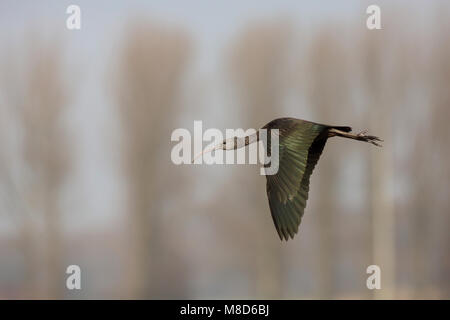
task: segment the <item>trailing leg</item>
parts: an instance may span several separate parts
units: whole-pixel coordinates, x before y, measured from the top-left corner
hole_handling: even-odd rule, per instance
[[[357,134],[353,134],[349,132],[345,132],[334,128],[330,128],[332,129],[329,129],[329,135],[330,137],[334,136],[338,136],[351,139],[367,142],[380,147],[382,146],[377,142],[381,142],[384,141],[375,136],[370,135],[366,135],[367,131],[363,131]]]

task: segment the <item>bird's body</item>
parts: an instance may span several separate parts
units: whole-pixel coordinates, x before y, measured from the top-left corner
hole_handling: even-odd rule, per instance
[[[278,118],[261,127],[266,130],[269,138],[271,129],[278,129],[279,137],[279,168],[277,173],[273,175],[266,175],[267,183],[266,187],[270,210],[276,229],[281,240],[287,240],[294,237],[298,230],[304,211],[308,197],[310,176],[319,159],[328,138],[336,136],[368,142],[380,146],[377,142],[382,140],[377,137],[366,135],[365,132],[357,134],[351,134],[351,127],[326,125],[293,118]],[[226,140],[215,149],[236,149],[258,141],[260,137],[259,131],[254,135],[235,139],[231,141]],[[270,139],[266,148],[270,150]]]
[[[319,159],[328,138],[334,136],[341,134],[346,134],[351,131],[350,127],[335,126],[325,125],[303,120],[292,118],[280,118],[272,121],[263,127],[268,130],[275,129],[279,129],[279,171],[274,175],[267,175],[267,193],[271,214],[280,239],[287,240],[294,237],[298,230],[304,211],[308,197],[310,176]]]

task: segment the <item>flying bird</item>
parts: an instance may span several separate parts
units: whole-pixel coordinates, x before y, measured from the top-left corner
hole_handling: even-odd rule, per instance
[[[279,140],[279,165],[278,172],[273,175],[266,175],[266,189],[272,218],[279,236],[281,240],[288,240],[296,235],[301,222],[308,197],[310,177],[316,165],[328,139],[335,136],[367,142],[377,146],[382,146],[377,142],[383,142],[380,138],[366,134],[366,131],[356,134],[351,133],[351,127],[345,126],[336,126],[321,124],[294,118],[280,118],[272,121],[261,128],[267,130],[268,151],[270,148],[270,131],[278,128]],[[260,130],[252,135],[227,139],[212,148],[203,151],[199,155],[216,150],[227,150],[238,149],[260,140]]]

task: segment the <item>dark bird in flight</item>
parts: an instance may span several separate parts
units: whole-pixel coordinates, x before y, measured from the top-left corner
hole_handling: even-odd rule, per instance
[[[356,134],[351,133],[351,127],[345,126],[335,126],[320,124],[304,120],[292,118],[281,118],[271,121],[260,129],[267,129],[268,152],[270,148],[270,129],[278,129],[279,137],[279,165],[278,172],[273,175],[266,175],[267,182],[266,187],[271,214],[280,239],[288,240],[294,237],[298,230],[304,211],[308,197],[310,177],[328,139],[335,136],[367,142],[377,146],[381,146],[378,142],[383,141],[376,136],[366,135],[366,131]],[[211,149],[203,151],[201,154],[215,150],[228,150],[241,148],[260,140],[260,130],[250,136],[228,139]]]

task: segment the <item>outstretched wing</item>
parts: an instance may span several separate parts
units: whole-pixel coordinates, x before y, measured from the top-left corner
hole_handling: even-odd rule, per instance
[[[294,237],[298,230],[304,211],[308,197],[310,177],[317,162],[321,154],[327,139],[327,126],[307,122],[293,125],[280,131],[279,142],[279,169],[276,175],[267,175],[267,193],[272,217],[279,236],[281,240],[287,240]]]

